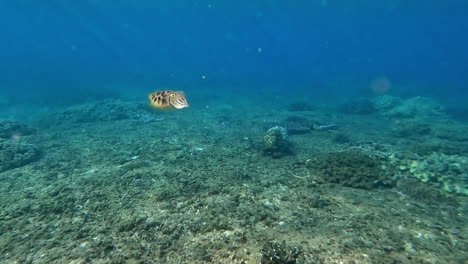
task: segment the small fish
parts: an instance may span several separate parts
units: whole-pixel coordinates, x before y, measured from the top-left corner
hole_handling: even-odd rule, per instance
[[[149,104],[152,106],[161,109],[181,109],[189,106],[185,96],[185,93],[181,91],[176,91],[169,90],[165,91],[156,91],[149,94],[148,97],[151,103]]]

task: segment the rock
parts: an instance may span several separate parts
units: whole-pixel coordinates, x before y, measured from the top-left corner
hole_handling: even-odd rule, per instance
[[[11,169],[17,168],[23,166],[39,159],[40,155],[39,148],[34,145],[30,144],[20,143],[16,141],[8,140],[2,140],[0,143],[0,172]]]

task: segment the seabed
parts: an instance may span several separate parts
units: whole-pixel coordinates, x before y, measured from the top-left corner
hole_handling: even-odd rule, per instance
[[[446,117],[440,106],[424,98],[403,100],[387,97],[370,101],[374,108],[367,112],[367,101],[350,102],[336,108],[298,103],[272,109],[268,105],[216,103],[208,102],[209,107],[195,105],[180,111],[160,112],[147,109],[145,103],[109,100],[81,105],[47,114],[33,122],[0,121],[0,137],[4,131],[0,144],[0,263],[116,263],[137,264],[162,263],[468,263],[468,179],[468,123]],[[283,147],[270,152],[265,139],[267,131],[276,125],[289,131]]]

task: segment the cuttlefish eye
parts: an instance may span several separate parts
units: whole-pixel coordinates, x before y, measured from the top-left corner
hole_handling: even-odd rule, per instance
[[[169,95],[172,97],[173,97],[176,95],[174,94]]]

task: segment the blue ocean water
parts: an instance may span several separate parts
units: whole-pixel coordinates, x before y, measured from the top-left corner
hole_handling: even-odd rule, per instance
[[[435,1],[340,1],[336,0],[282,1],[119,1],[101,0],[73,1],[50,0],[41,2],[21,1],[0,1],[0,58],[0,84],[3,93],[8,93],[10,100],[22,102],[26,93],[38,99],[83,89],[146,92],[162,86],[177,87],[187,90],[204,87],[212,93],[223,94],[223,89],[258,91],[275,93],[294,92],[335,98],[368,94],[370,81],[384,77],[391,82],[391,94],[407,96],[422,95],[460,104],[468,98],[467,75],[468,47],[468,4],[461,0]]]

